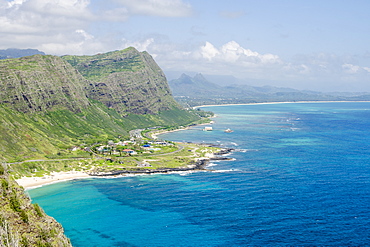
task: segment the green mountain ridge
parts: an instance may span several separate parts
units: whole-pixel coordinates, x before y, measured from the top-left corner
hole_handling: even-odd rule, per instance
[[[0,60],[0,113],[2,117],[0,123],[0,162],[12,162],[49,157],[54,157],[58,153],[64,152],[73,145],[87,145],[99,141],[121,137],[128,137],[128,131],[133,129],[157,126],[176,126],[189,124],[200,118],[193,113],[185,110],[173,99],[164,74],[148,53],[139,52],[132,47],[124,50],[91,56],[69,56],[61,57],[46,55],[37,55],[13,59]]]
[[[146,52],[139,52],[133,48],[128,48],[124,50],[89,56],[64,56],[63,58],[78,70],[84,77],[90,81],[94,81],[96,83],[91,83],[88,89],[88,97],[103,102],[106,106],[116,109],[120,114],[124,115],[129,113],[140,114],[157,114],[162,111],[170,110],[174,107],[178,109],[179,105],[173,99],[164,74],[150,55]]]

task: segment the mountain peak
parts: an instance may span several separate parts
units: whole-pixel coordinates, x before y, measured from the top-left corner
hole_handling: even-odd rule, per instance
[[[179,78],[180,79],[187,79],[192,78],[190,76],[184,73],[183,72]]]
[[[193,77],[193,80],[203,82],[208,82],[208,80],[202,75],[204,74],[199,73],[197,74]]]

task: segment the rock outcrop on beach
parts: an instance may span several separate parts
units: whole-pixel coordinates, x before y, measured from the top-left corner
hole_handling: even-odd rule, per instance
[[[0,165],[0,176],[1,184],[0,191],[1,195],[0,206],[0,246],[67,246],[71,246],[69,239],[64,235],[64,231],[62,227],[54,218],[47,216],[41,208],[36,204],[32,204],[22,187],[18,186],[16,182],[9,176],[6,167]]]

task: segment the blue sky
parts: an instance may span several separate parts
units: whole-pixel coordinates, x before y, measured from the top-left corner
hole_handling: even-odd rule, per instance
[[[183,72],[211,75],[231,75],[250,85],[267,85],[324,91],[370,91],[370,9],[370,1],[366,0],[313,0],[309,1],[291,0],[224,0],[96,0],[0,0],[0,49],[13,48],[35,48],[53,55],[74,54],[78,55],[99,53],[122,49],[132,45],[141,51],[147,50],[170,77]]]

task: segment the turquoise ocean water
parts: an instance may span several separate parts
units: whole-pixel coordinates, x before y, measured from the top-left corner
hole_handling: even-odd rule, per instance
[[[105,179],[89,179],[70,181],[46,186],[28,191],[33,201],[39,203],[48,214],[56,218],[64,227],[74,246],[365,246],[370,244],[370,103],[352,102],[332,103],[299,103],[203,107],[218,114],[213,125],[213,131],[202,131],[203,126],[197,126],[187,130],[165,134],[160,137],[169,140],[213,143],[237,149],[229,157],[236,160],[214,162],[209,165],[215,172],[201,172],[185,174],[154,175]],[[225,128],[233,129],[234,133],[224,133]]]

